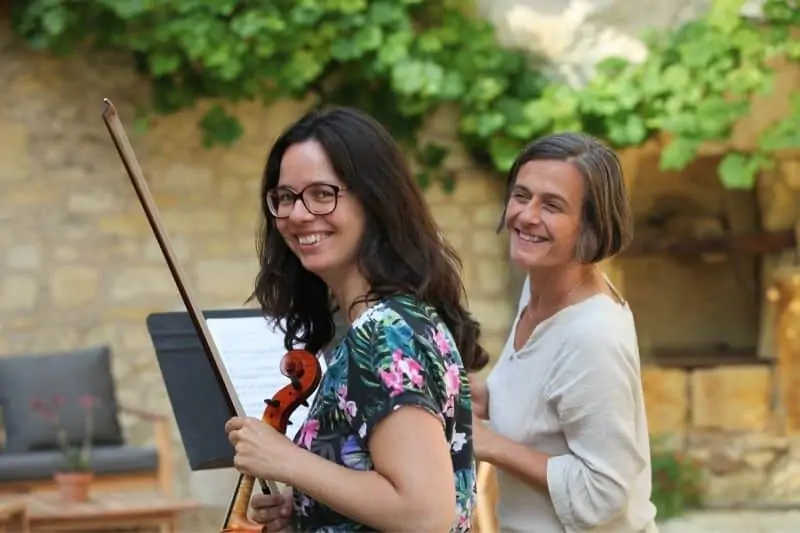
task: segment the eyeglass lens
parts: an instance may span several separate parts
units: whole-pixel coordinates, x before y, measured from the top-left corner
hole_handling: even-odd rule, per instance
[[[334,210],[336,206],[338,189],[335,186],[327,184],[312,184],[299,193],[296,193],[286,188],[275,189],[269,192],[267,197],[268,205],[274,216],[281,218],[288,217],[293,209],[297,199],[300,198],[308,211],[317,215],[321,215],[328,214]]]

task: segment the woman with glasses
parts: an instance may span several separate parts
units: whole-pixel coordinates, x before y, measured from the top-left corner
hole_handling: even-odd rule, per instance
[[[462,304],[464,293],[456,253],[443,240],[398,146],[381,125],[356,109],[336,108],[303,116],[278,139],[268,157],[262,183],[263,229],[259,249],[261,266],[254,293],[266,315],[285,322],[287,342],[317,353],[334,335],[332,314],[336,308],[346,316],[350,327],[328,357],[326,371],[306,420],[292,442],[257,419],[234,418],[225,426],[236,451],[235,466],[240,472],[284,483],[292,488],[290,494],[253,497],[254,518],[273,532],[288,527],[297,531],[365,531],[428,532],[469,531],[475,492],[475,468],[471,442],[472,413],[468,371],[482,368],[489,360],[479,341],[479,327]]]
[[[478,421],[474,428],[474,443],[477,459],[495,465],[499,490],[496,515],[500,531],[550,533],[586,531],[616,533],[656,533],[655,508],[651,502],[651,474],[648,429],[642,388],[635,322],[629,306],[596,265],[622,251],[632,239],[632,223],[622,170],[614,152],[596,140],[582,134],[567,133],[545,136],[523,149],[509,171],[502,225],[509,233],[511,259],[528,273],[517,316],[505,347],[485,383],[475,376],[472,387],[476,416],[489,419],[488,428]]]

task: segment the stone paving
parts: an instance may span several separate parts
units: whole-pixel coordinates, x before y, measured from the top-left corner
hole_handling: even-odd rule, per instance
[[[689,514],[666,522],[659,526],[659,533],[800,533],[800,510],[785,511],[706,511]]]

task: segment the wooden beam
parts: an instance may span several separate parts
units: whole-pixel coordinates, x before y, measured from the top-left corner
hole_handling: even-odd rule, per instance
[[[737,235],[730,235],[716,238],[675,241],[671,239],[657,239],[645,241],[635,241],[619,256],[625,258],[644,257],[656,255],[681,256],[690,257],[713,253],[759,255],[773,253],[797,247],[797,238],[795,228],[785,230]]]
[[[649,355],[643,358],[643,364],[647,366],[656,366],[664,368],[677,368],[686,369],[709,368],[721,366],[739,366],[743,365],[770,366],[774,362],[757,357],[756,347],[737,348],[725,346],[721,347],[654,348]]]

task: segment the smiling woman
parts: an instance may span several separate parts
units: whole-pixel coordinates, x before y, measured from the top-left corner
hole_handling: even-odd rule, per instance
[[[655,533],[655,509],[650,501],[651,483],[649,440],[641,383],[636,332],[633,317],[627,304],[596,264],[620,252],[631,240],[630,213],[621,169],[614,152],[588,136],[568,133],[546,137],[530,144],[518,157],[508,176],[507,200],[501,226],[509,232],[511,259],[529,273],[520,300],[519,313],[504,349],[486,382],[473,376],[474,413],[489,422],[475,421],[473,439],[477,457],[496,466],[499,491],[497,518],[501,532],[557,533],[587,531],[622,533]]]
[[[306,270],[327,279],[330,287],[339,270],[354,266],[359,241],[363,232],[364,214],[358,203],[346,194],[347,188],[337,176],[323,146],[318,141],[311,139],[288,147],[281,162],[279,183],[272,189],[266,192],[267,207],[276,220],[276,227],[288,246]],[[346,276],[348,272],[340,271],[341,276]]]
[[[257,419],[233,418],[226,427],[236,452],[234,465],[240,472],[285,483],[293,488],[285,495],[253,497],[254,516],[270,530],[325,531],[469,532],[475,496],[475,466],[472,444],[472,405],[467,371],[481,369],[489,360],[479,342],[480,328],[463,305],[464,293],[455,252],[440,233],[398,147],[386,130],[370,117],[352,108],[310,112],[289,128],[272,146],[262,180],[263,229],[259,241],[260,268],[254,293],[266,316],[286,323],[285,342],[287,349],[299,344],[317,353],[334,337],[333,313],[339,308],[350,327],[333,349],[327,350],[327,369],[306,419],[293,443]]]

